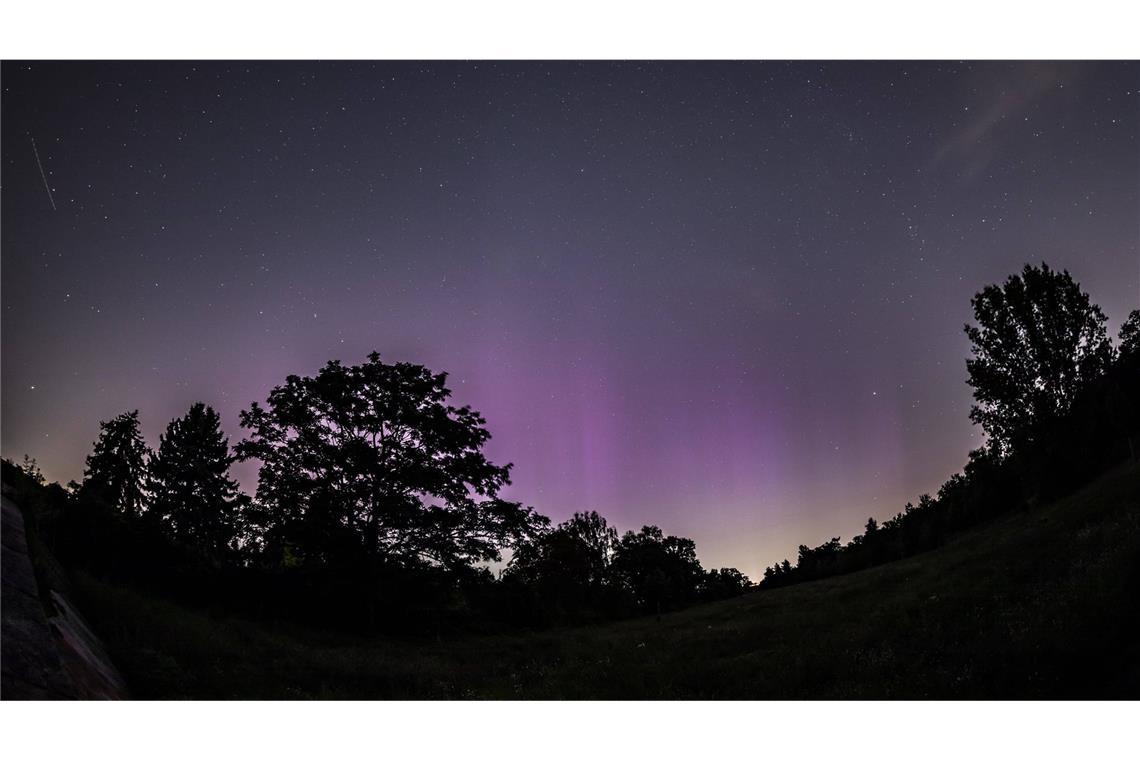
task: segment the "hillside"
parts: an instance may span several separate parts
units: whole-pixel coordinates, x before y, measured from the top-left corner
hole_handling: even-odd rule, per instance
[[[82,607],[103,638],[136,696],[146,698],[484,698],[847,698],[1138,697],[1140,685],[1140,465],[1112,471],[1069,498],[1009,515],[961,536],[936,551],[850,575],[763,592],[655,618],[536,633],[430,642],[359,639],[217,617],[80,575],[71,579]]]

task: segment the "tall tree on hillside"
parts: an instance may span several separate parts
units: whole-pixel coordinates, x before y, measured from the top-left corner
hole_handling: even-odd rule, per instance
[[[1066,271],[1056,272],[1043,263],[1040,267],[1026,265],[1020,275],[1010,276],[1003,286],[989,285],[971,300],[977,324],[964,326],[972,345],[972,358],[966,362],[976,402],[969,416],[985,430],[991,450],[1000,457],[1008,454],[1019,442],[1032,441],[1036,427],[1067,411],[1079,389],[1103,373],[1112,360],[1113,351],[1105,330],[1105,316]]]
[[[148,448],[142,438],[139,428],[138,409],[117,416],[108,421],[100,422],[100,434],[91,453],[87,458],[83,481],[78,493],[85,498],[93,498],[132,516],[140,515],[145,508]]]
[[[542,521],[531,509],[498,498],[499,490],[509,483],[510,465],[496,467],[480,451],[490,437],[483,418],[470,408],[449,406],[445,375],[411,363],[386,364],[373,352],[365,363],[349,367],[332,360],[314,377],[288,376],[284,385],[272,389],[265,408],[256,403],[240,414],[241,426],[251,432],[235,447],[239,458],[261,460],[257,499],[265,514],[264,537],[268,545],[303,562],[326,562],[342,551],[362,551],[368,556],[404,564],[428,563],[454,569],[479,561],[500,559],[500,549],[532,534]]]
[[[220,429],[220,420],[216,411],[202,403],[195,403],[183,417],[171,420],[151,462],[152,512],[175,540],[214,558],[221,558],[236,546],[239,512],[244,500],[237,483],[229,477],[229,468],[234,459],[230,452],[228,441]]]

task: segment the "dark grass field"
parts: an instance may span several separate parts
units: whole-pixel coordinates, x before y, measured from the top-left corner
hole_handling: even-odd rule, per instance
[[[1069,498],[1013,514],[964,535],[935,552],[846,576],[748,595],[655,618],[535,633],[422,642],[352,638],[216,617],[82,576],[71,579],[80,602],[138,698],[525,698],[529,699],[1016,698],[1140,698],[1140,465],[1113,471]]]

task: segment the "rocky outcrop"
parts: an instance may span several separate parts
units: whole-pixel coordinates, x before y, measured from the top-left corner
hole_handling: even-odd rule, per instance
[[[111,661],[101,642],[85,620],[63,595],[53,590],[50,596],[56,612],[48,621],[56,635],[56,641],[64,669],[70,678],[79,699],[121,699],[127,697],[126,683]]]
[[[17,504],[3,495],[0,529],[0,619],[0,699],[120,699],[128,696],[125,682],[112,663],[100,641],[79,613],[59,590],[39,588],[30,558],[23,517]]]
[[[3,626],[0,632],[0,699],[65,699],[75,697],[70,680],[64,671],[52,631],[39,596],[36,580],[28,553],[23,518],[18,507],[5,495],[2,499],[2,523],[0,527],[0,617]]]

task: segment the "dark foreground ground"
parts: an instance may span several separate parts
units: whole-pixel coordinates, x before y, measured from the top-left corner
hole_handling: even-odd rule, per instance
[[[655,618],[545,632],[421,643],[347,638],[218,618],[81,576],[73,579],[81,606],[102,637],[137,698],[831,698],[1140,697],[1140,466],[1114,471],[1070,498],[1015,514],[963,536],[937,551],[856,574],[741,597]]]

